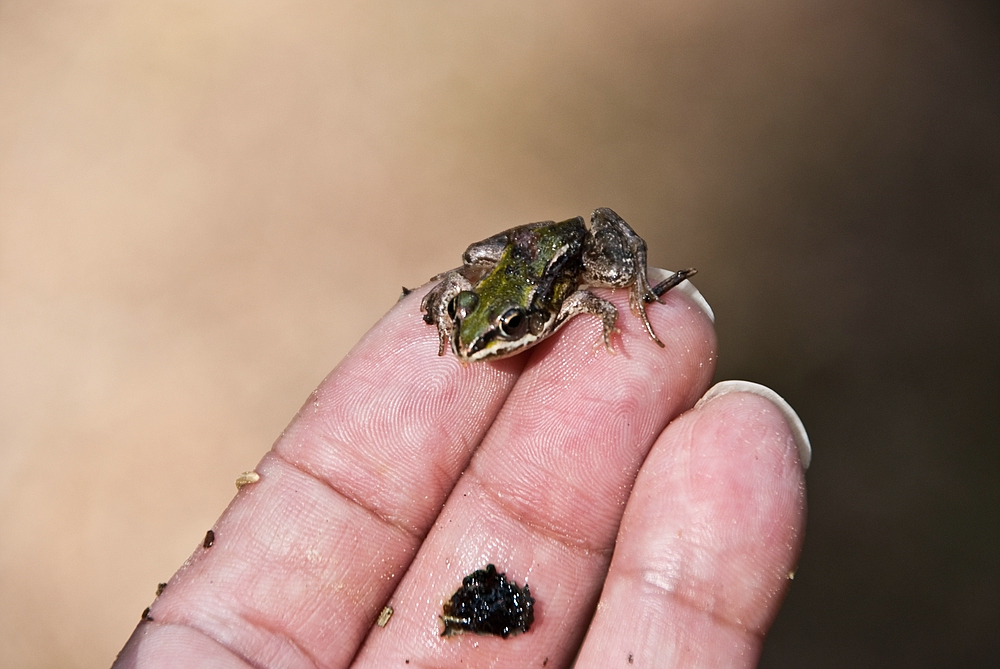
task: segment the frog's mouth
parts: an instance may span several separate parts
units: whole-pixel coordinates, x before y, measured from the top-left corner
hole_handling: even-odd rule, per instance
[[[470,342],[463,343],[461,336],[453,337],[453,351],[462,362],[472,362],[488,359],[498,359],[512,356],[537,343],[548,333],[557,315],[539,310],[527,310],[515,306],[507,309],[490,319],[492,326]],[[461,319],[456,321],[456,335],[461,333]]]
[[[468,348],[461,347],[456,338],[454,352],[459,359],[464,362],[473,362],[488,359],[500,359],[512,356],[531,346],[539,340],[538,336],[529,333],[517,340],[505,340],[498,336],[496,332],[490,332],[472,342]]]

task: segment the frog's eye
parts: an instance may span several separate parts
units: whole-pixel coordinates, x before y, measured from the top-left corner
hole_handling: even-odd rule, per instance
[[[498,320],[498,326],[501,333],[505,338],[512,339],[518,339],[524,335],[528,326],[528,320],[525,316],[523,310],[517,307],[512,307],[503,313]]]
[[[448,314],[452,320],[461,320],[467,317],[470,312],[474,311],[479,302],[479,298],[477,294],[471,291],[460,291],[448,304]]]

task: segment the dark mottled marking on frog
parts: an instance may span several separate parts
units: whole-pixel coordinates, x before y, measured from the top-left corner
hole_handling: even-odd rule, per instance
[[[508,238],[509,242],[512,246],[512,251],[518,254],[524,259],[529,262],[535,259],[538,254],[538,240],[534,231],[526,230],[520,227],[511,230]]]
[[[451,636],[459,632],[470,631],[479,634],[493,634],[507,639],[508,635],[528,632],[534,620],[534,602],[527,584],[521,590],[514,581],[508,581],[503,573],[498,573],[494,565],[490,564],[483,570],[477,570],[465,577],[462,585],[444,605],[441,619],[445,626],[441,636]]]

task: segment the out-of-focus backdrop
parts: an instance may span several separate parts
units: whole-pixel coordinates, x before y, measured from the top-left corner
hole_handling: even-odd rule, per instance
[[[716,311],[720,337],[719,378],[749,378],[772,386],[798,409],[816,450],[808,477],[810,521],[800,568],[764,653],[763,667],[970,667],[1000,655],[1000,424],[1000,16],[993,4],[936,0],[730,0],[503,2],[168,0],[8,0],[0,4],[0,666],[87,668],[108,665],[163,582],[192,551],[235,492],[235,475],[254,466],[314,387],[407,286],[455,265],[467,244],[515,224],[614,207],[648,240],[653,265],[700,268],[697,283]]]

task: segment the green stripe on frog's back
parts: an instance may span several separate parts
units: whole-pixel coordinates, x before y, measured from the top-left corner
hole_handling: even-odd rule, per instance
[[[580,216],[563,222],[551,224],[545,228],[539,230],[538,254],[532,266],[537,269],[537,290],[531,305],[532,310],[558,311],[565,298],[577,288],[582,267],[583,248],[588,234],[584,221]]]

